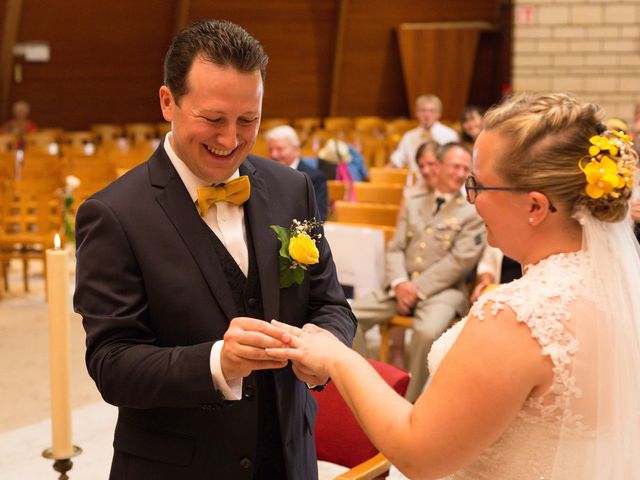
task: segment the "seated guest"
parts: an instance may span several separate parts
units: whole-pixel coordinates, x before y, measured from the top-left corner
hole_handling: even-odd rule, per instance
[[[464,109],[461,115],[460,122],[461,136],[461,140],[468,145],[472,147],[477,137],[482,130],[483,126],[483,118],[484,111],[481,107],[473,105],[467,105]]]
[[[327,179],[351,182],[365,181],[368,177],[368,172],[362,155],[351,145],[343,141],[336,139],[329,139],[325,144],[318,152],[318,157],[315,161],[315,165],[324,173]]]
[[[396,150],[391,155],[390,163],[392,167],[403,168],[408,168],[413,172],[417,171],[417,165],[415,159],[415,155],[418,148],[421,144],[428,140],[432,140],[442,145],[452,142],[457,142],[459,138],[457,132],[439,122],[442,111],[442,104],[439,98],[434,95],[422,95],[416,99],[416,117],[419,122],[419,126],[406,132],[401,139]]]
[[[327,184],[325,175],[317,169],[302,160],[300,153],[300,140],[295,130],[291,127],[287,125],[282,125],[269,130],[266,134],[269,152],[271,159],[307,174],[311,180],[315,190],[316,200],[322,222],[325,221],[327,217],[328,197]]]
[[[499,284],[508,283],[522,276],[522,269],[519,263],[507,256],[505,256],[501,250],[487,245],[478,264],[476,271],[476,285],[472,293],[470,300],[473,304],[486,289]]]
[[[438,151],[439,169],[433,191],[409,198],[405,202],[394,236],[387,246],[385,288],[353,301],[353,310],[359,323],[353,347],[362,354],[367,354],[364,336],[366,330],[396,315],[410,315],[414,317],[412,341],[409,346],[409,370],[412,376],[406,397],[413,402],[422,390],[428,377],[425,362],[433,341],[439,337],[455,316],[463,314],[468,306],[468,294],[463,291],[465,274],[474,266],[481,254],[484,246],[485,229],[482,221],[472,206],[468,204],[461,194],[461,188],[471,169],[471,153],[462,143],[449,143]]]
[[[440,146],[437,142],[430,140],[421,144],[416,152],[416,162],[418,166],[418,171],[422,180],[414,185],[405,188],[405,196],[408,197],[429,192],[433,190],[438,177],[440,164],[437,157],[437,152]]]
[[[18,136],[19,148],[24,147],[24,135],[37,132],[37,124],[29,119],[30,111],[30,105],[25,101],[18,101],[13,104],[13,117],[2,126],[1,133],[6,133]]]

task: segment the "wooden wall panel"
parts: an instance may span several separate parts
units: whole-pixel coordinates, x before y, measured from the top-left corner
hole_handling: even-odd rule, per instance
[[[162,59],[174,33],[181,4],[190,22],[202,18],[226,18],[240,24],[261,41],[270,57],[263,112],[265,117],[287,117],[339,115],[380,115],[386,117],[408,115],[409,109],[403,83],[396,29],[402,22],[497,20],[500,5],[510,5],[510,0],[393,0],[272,0],[268,2],[191,0],[154,1],[150,0],[100,2],[96,0],[24,0],[18,41],[47,41],[51,47],[51,61],[47,63],[27,63],[21,58],[15,60],[23,66],[23,81],[10,87],[10,100],[25,99],[32,103],[33,118],[43,127],[58,126],[68,129],[83,129],[96,122],[153,122],[161,120],[157,92],[162,80]],[[474,73],[473,85],[482,84],[483,91],[472,90],[471,99],[486,105],[498,99],[501,86],[509,75],[497,62],[509,63],[509,50],[503,39],[480,39],[479,54],[485,59]],[[338,18],[342,6],[346,25],[342,45],[336,45]],[[334,57],[337,47],[341,52],[341,62],[334,81]],[[332,94],[335,108],[331,112]],[[1,7],[8,0],[0,0]]]
[[[12,86],[11,99],[25,99],[32,104],[32,116],[39,125],[47,127],[59,126],[68,129],[83,129],[96,122],[161,121],[157,91],[162,82],[162,60],[174,30],[173,3],[148,0],[103,2],[80,0],[66,0],[62,3],[45,0],[25,0],[18,41],[47,41],[51,48],[51,60],[47,63],[33,63],[15,59],[23,65],[23,82]]]
[[[396,0],[392,3],[385,0],[349,0],[348,26],[343,47],[343,63],[337,89],[334,115],[380,115],[384,116],[407,115],[409,111],[408,106],[414,99],[407,99],[402,77],[396,29],[401,23],[412,22],[481,21],[496,22],[499,14],[498,0],[449,0],[445,2],[417,0]]]
[[[212,2],[208,0],[191,0],[190,20],[206,18],[227,19],[243,26],[262,43],[270,59],[267,71],[263,109],[263,117],[282,117],[327,116],[329,103],[338,6],[337,0],[271,0],[267,2],[257,2],[253,0],[236,0],[232,2]]]

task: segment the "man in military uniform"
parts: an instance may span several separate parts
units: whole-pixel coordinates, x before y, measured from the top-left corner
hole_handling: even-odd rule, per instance
[[[387,245],[385,284],[383,288],[355,301],[352,308],[359,322],[354,348],[363,354],[367,354],[364,336],[365,330],[398,314],[413,316],[413,334],[409,349],[409,370],[412,376],[406,397],[413,402],[418,397],[428,377],[426,362],[431,345],[443,332],[457,315],[462,315],[468,307],[468,297],[464,284],[464,278],[477,262],[485,244],[485,226],[472,205],[468,204],[460,190],[471,169],[471,154],[465,145],[450,142],[438,151],[440,166],[433,191],[411,197],[405,202],[394,236]]]

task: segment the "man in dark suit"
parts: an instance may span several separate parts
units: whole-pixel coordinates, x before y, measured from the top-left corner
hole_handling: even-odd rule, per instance
[[[86,201],[77,214],[77,286],[73,304],[82,317],[87,336],[87,367],[105,400],[119,407],[110,479],[312,479],[318,476],[313,437],[316,405],[307,389],[324,384],[328,380],[301,367],[270,359],[263,349],[281,344],[278,331],[268,322],[273,318],[299,327],[308,321],[328,329],[349,345],[355,332],[355,320],[339,286],[329,248],[323,237],[316,240],[320,260],[306,270],[302,283],[279,288],[279,241],[269,225],[289,226],[294,221],[318,216],[312,186],[307,176],[276,163],[248,155],[254,143],[260,122],[264,74],[267,58],[260,44],[241,28],[227,21],[202,21],[178,33],[165,57],[165,81],[159,92],[162,112],[173,128],[150,159]],[[225,184],[226,197],[207,186]],[[210,194],[222,201],[210,205],[203,194]]]
[[[328,205],[328,198],[327,181],[325,175],[319,170],[307,164],[301,157],[300,140],[295,130],[291,127],[287,125],[283,125],[274,128],[268,131],[265,136],[267,140],[270,156],[273,160],[303,172],[309,176],[315,189],[316,200],[320,214],[321,220],[326,221]]]

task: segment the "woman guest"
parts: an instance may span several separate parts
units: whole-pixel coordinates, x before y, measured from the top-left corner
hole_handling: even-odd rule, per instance
[[[484,111],[481,107],[473,105],[469,105],[464,108],[460,118],[461,140],[472,147],[483,128],[483,117]]]
[[[269,350],[275,358],[297,360],[302,366],[329,374],[376,446],[409,478],[522,479],[632,479],[640,472],[640,322],[640,251],[628,223],[628,201],[636,155],[628,136],[604,129],[602,110],[594,104],[581,104],[565,94],[542,95],[522,94],[489,111],[476,144],[473,173],[466,183],[468,198],[486,222],[489,243],[523,265],[523,277],[488,292],[473,306],[468,317],[444,334],[432,348],[428,360],[432,380],[413,406],[382,382],[368,363],[325,331],[308,324],[301,331],[290,328],[281,335],[291,348]]]
[[[16,135],[22,139],[26,134],[37,132],[37,127],[36,123],[29,119],[30,111],[30,107],[28,103],[24,101],[16,101],[13,106],[13,117],[1,127],[2,133],[7,133]]]

